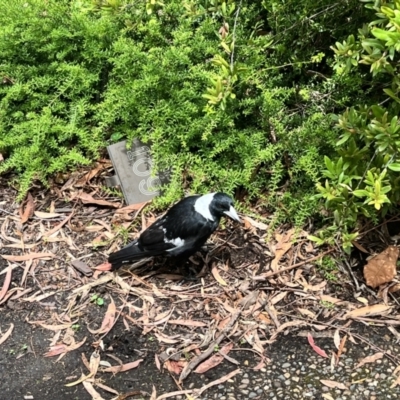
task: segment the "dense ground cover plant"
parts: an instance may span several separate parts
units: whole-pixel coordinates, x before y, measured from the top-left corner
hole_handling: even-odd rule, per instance
[[[290,1],[173,0],[169,1],[84,0],[12,1],[0,0],[0,152],[6,160],[0,164],[0,173],[10,170],[17,171],[21,197],[35,178],[45,183],[50,174],[88,163],[96,157],[106,144],[125,138],[137,137],[152,144],[153,156],[159,168],[172,167],[172,180],[159,204],[168,203],[180,196],[186,187],[193,192],[220,190],[263,200],[264,205],[275,212],[275,222],[287,220],[300,224],[316,212],[315,183],[321,178],[325,154],[333,159],[339,132],[333,129],[331,115],[342,111],[356,99],[362,105],[367,95],[360,85],[364,82],[360,74],[332,73],[333,52],[329,47],[336,41],[343,41],[369,18],[370,12],[357,1],[337,2],[326,0],[316,3],[310,0]]]

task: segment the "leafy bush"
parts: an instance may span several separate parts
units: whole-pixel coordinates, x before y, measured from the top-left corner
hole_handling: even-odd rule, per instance
[[[375,10],[377,19],[362,27],[356,37],[352,35],[342,42],[337,42],[333,49],[335,53],[335,70],[339,75],[358,76],[369,96],[357,105],[349,108],[345,112],[337,117],[337,126],[341,135],[340,139],[337,143],[338,155],[335,159],[325,158],[326,169],[324,173],[326,181],[318,186],[319,196],[325,199],[327,208],[334,212],[335,221],[329,234],[326,230],[320,238],[321,242],[328,239],[332,240],[336,236],[343,240],[344,247],[348,252],[351,247],[351,241],[357,237],[357,232],[352,232],[361,215],[376,222],[399,204],[400,196],[400,156],[399,152],[400,140],[400,126],[398,120],[400,105],[399,55],[400,49],[400,1],[371,1],[367,0],[366,7]],[[370,66],[368,72],[364,65]]]
[[[4,79],[0,89],[0,153],[6,154],[6,161],[0,164],[0,173],[12,169],[19,173],[21,197],[34,179],[45,181],[51,173],[89,163],[108,142],[137,137],[152,144],[153,156],[159,169],[173,166],[172,180],[159,204],[168,203],[180,196],[184,188],[196,192],[215,190],[248,193],[248,198],[264,198],[263,204],[276,212],[276,221],[288,220],[300,224],[316,211],[315,184],[321,177],[324,155],[333,153],[338,133],[332,129],[331,112],[341,110],[359,95],[359,79],[354,81],[338,74],[330,77],[330,46],[333,40],[343,40],[363,22],[367,15],[356,0],[351,0],[343,4],[328,0],[316,4],[310,0],[292,1],[172,0],[168,2],[111,0],[23,0],[9,1],[0,0],[0,71]],[[345,28],[342,18],[350,18]],[[358,8],[357,19],[352,13]]]
[[[40,179],[43,183],[50,174],[78,165],[87,164],[98,154],[98,150],[104,145],[104,134],[99,130],[93,129],[93,118],[102,88],[102,77],[108,64],[107,53],[118,32],[111,20],[104,18],[94,18],[82,13],[67,1],[28,1],[16,0],[11,3],[6,1],[0,1],[0,73],[4,82],[0,87],[0,152],[7,155],[5,162],[0,165],[0,172],[13,169],[20,174],[20,192],[22,196],[27,191],[33,179]]]

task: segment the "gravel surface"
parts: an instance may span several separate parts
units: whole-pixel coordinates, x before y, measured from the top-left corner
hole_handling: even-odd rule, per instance
[[[278,340],[265,349],[269,361],[263,369],[257,371],[253,369],[259,362],[259,358],[242,347],[240,351],[232,350],[228,355],[240,363],[236,366],[227,360],[203,374],[192,373],[183,384],[183,389],[199,389],[239,368],[241,372],[228,381],[212,387],[203,392],[197,400],[286,399],[322,399],[331,400],[350,399],[354,400],[395,399],[400,398],[400,388],[390,388],[395,379],[394,372],[397,365],[385,357],[359,367],[355,368],[362,358],[376,354],[380,350],[388,352],[394,357],[400,358],[399,349],[392,335],[386,327],[371,327],[353,323],[353,331],[381,349],[373,348],[358,340],[356,344],[347,339],[344,351],[337,366],[331,369],[331,358],[324,358],[315,353],[305,337],[292,334],[278,336]],[[66,383],[76,380],[88,371],[82,366],[81,353],[90,355],[93,350],[89,341],[78,350],[69,353],[59,362],[42,356],[48,348],[48,332],[34,327],[12,311],[0,313],[1,328],[8,327],[11,320],[16,324],[13,334],[0,348],[0,399],[15,400],[27,399],[40,400],[91,400],[92,398],[82,385],[66,387]],[[150,342],[144,336],[134,335],[126,339],[127,345],[121,348],[111,334],[106,344],[114,347],[113,354],[124,361],[131,361],[138,358],[137,351],[144,351],[144,362],[136,369],[117,374],[99,373],[98,380],[122,393],[140,390],[151,393],[154,385],[159,396],[180,390],[166,370],[159,371],[155,366],[154,356],[160,352],[154,341]],[[336,349],[332,338],[316,338],[314,342],[330,356]],[[344,385],[343,389],[327,387],[320,380],[332,380]],[[112,399],[116,396],[97,388],[104,400]],[[167,397],[172,399],[189,400],[185,395]],[[149,396],[137,397],[132,399],[149,400]],[[26,345],[31,346],[34,353],[25,349]],[[103,353],[102,359],[109,360]]]
[[[384,357],[372,363],[366,364],[359,368],[355,368],[361,359],[374,354],[378,351],[362,343],[355,344],[347,342],[346,351],[342,356],[337,366],[331,368],[331,358],[324,358],[316,354],[309,345],[306,338],[288,335],[272,345],[268,353],[270,361],[267,366],[259,371],[255,371],[251,369],[244,370],[233,379],[219,386],[204,393],[202,399],[238,400],[243,399],[316,399],[353,400],[366,399],[370,400],[381,399],[395,399],[400,398],[400,388],[390,388],[396,378],[393,374],[396,366],[393,362]],[[399,356],[399,347],[391,337],[389,331],[383,327],[375,330],[359,325],[356,331],[360,330],[362,334],[377,346],[395,356]],[[333,339],[316,339],[316,342],[330,354],[329,350],[334,350]],[[331,388],[323,384],[321,380],[335,381],[345,385],[346,389]],[[175,399],[184,399],[183,395]]]

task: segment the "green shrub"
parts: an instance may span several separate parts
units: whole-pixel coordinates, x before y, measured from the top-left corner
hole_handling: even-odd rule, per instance
[[[19,184],[21,196],[27,191],[33,179],[39,179],[44,183],[50,174],[79,165],[87,164],[98,155],[98,151],[104,144],[104,136],[102,132],[93,128],[93,118],[102,88],[102,77],[107,65],[108,51],[119,31],[109,19],[89,17],[71,6],[69,1],[26,1],[18,0],[11,2],[2,0],[0,4],[0,73],[4,81],[0,88],[0,152],[6,155],[6,161],[0,165],[0,173],[12,169],[19,173]]]
[[[0,173],[9,170],[18,171],[21,197],[35,178],[45,183],[49,174],[89,163],[107,143],[137,137],[152,144],[152,152],[158,168],[172,167],[172,181],[158,204],[168,203],[180,196],[184,188],[196,193],[212,190],[247,193],[247,198],[264,198],[263,205],[276,212],[275,222],[286,220],[300,224],[316,211],[315,184],[321,177],[324,155],[333,155],[338,135],[332,128],[331,112],[343,109],[359,95],[359,83],[338,75],[330,76],[330,46],[333,40],[343,40],[363,22],[366,14],[355,0],[342,4],[329,0],[316,4],[312,0],[290,1],[172,0],[167,2],[111,0],[29,0],[12,2],[0,0],[0,71],[4,79],[0,89],[0,152],[6,155],[6,161],[0,165]],[[342,19],[351,16],[356,7],[360,12],[344,28]]]
[[[325,158],[326,169],[324,173],[326,179],[325,184],[318,185],[319,196],[325,199],[327,208],[334,212],[334,225],[332,229],[333,234],[322,233],[319,242],[335,238],[342,239],[345,250],[349,251],[352,245],[351,241],[357,237],[357,231],[353,231],[358,220],[363,216],[373,221],[377,221],[398,205],[400,198],[400,156],[399,152],[400,140],[400,126],[398,120],[400,109],[400,82],[399,78],[400,66],[399,59],[400,45],[400,1],[367,1],[366,7],[375,11],[378,18],[361,28],[356,36],[352,35],[342,42],[337,42],[333,49],[336,57],[334,66],[338,75],[357,76],[369,96],[337,117],[337,127],[341,136],[337,143],[338,157]]]

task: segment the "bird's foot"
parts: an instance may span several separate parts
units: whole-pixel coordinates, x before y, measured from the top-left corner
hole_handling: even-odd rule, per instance
[[[192,264],[188,262],[181,264],[178,269],[184,280],[189,281],[196,281],[199,279],[197,275],[198,275],[197,267],[196,269]]]

